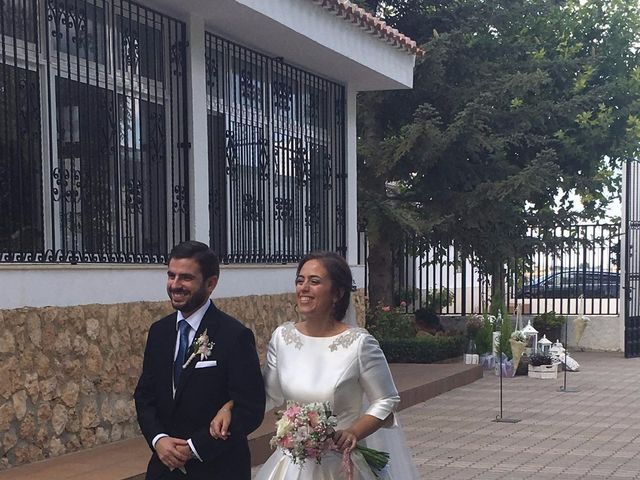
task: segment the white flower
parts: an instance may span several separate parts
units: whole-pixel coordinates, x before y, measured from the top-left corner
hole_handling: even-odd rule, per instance
[[[284,437],[285,436],[293,429],[293,425],[287,418],[283,416],[281,419],[276,422],[277,431],[276,432],[276,436],[280,438]]]
[[[183,364],[182,368],[185,369],[194,358],[199,355],[201,361],[207,358],[211,355],[212,349],[215,344],[210,341],[207,332],[206,328],[203,333],[193,342],[192,347],[192,352],[187,361]]]

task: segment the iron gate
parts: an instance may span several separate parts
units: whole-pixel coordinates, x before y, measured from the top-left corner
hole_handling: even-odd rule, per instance
[[[625,357],[640,357],[640,161],[628,161],[626,167],[626,259],[625,292]]]

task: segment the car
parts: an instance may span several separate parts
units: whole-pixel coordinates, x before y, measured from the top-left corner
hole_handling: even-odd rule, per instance
[[[620,276],[618,272],[587,270],[572,270],[554,273],[541,278],[529,281],[525,280],[523,287],[519,290],[517,296],[521,298],[577,298],[580,294],[587,298],[615,298],[619,297],[620,281]]]

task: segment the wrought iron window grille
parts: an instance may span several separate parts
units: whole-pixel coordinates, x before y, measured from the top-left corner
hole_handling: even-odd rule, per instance
[[[327,249],[344,253],[346,249],[345,205],[346,199],[345,129],[343,120],[345,109],[344,87],[310,73],[284,63],[281,58],[272,58],[206,32],[206,59],[209,141],[211,243],[226,263],[252,262],[277,263],[296,261],[310,249]]]
[[[127,0],[17,0],[1,3],[0,64],[0,84],[13,101],[0,103],[0,115],[4,128],[0,128],[0,171],[9,172],[0,179],[0,190],[9,193],[0,198],[2,210],[14,212],[0,223],[0,262],[57,262],[164,263],[169,246],[187,237],[188,220],[188,147],[185,56],[187,45],[185,24]]]

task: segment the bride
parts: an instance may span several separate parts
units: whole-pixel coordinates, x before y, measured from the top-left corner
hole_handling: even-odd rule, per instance
[[[344,320],[350,305],[352,275],[348,265],[342,257],[332,252],[314,252],[307,255],[299,262],[295,282],[298,313],[303,320],[297,323],[287,322],[276,329],[271,338],[263,371],[267,396],[267,410],[282,405],[287,401],[302,403],[329,402],[338,420],[334,440],[339,451],[327,453],[318,464],[311,458],[302,464],[295,464],[291,456],[279,447],[257,473],[256,480],[334,480],[346,478],[341,452],[350,452],[353,465],[353,480],[374,480],[378,478],[401,480],[418,479],[394,413],[400,400],[384,355],[377,342],[365,329],[349,326]],[[357,443],[391,453],[389,464],[382,472],[374,474],[360,453],[353,450]],[[211,434],[217,438],[225,438],[231,418],[230,404],[221,409],[211,423]]]

